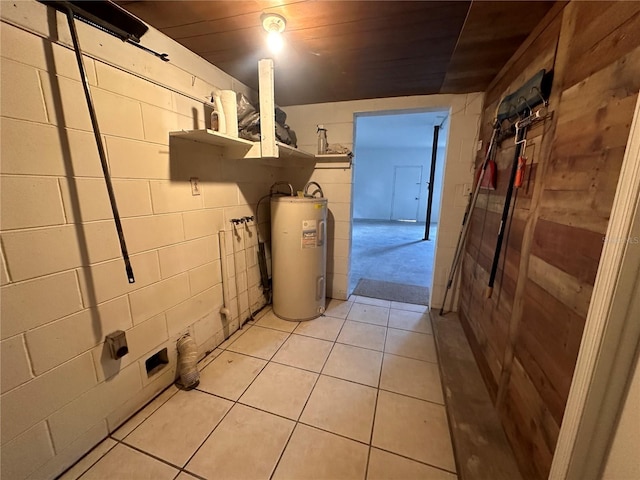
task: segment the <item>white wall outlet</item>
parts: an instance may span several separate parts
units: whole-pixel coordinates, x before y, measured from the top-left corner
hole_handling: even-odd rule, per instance
[[[483,146],[483,142],[482,140],[478,140],[477,146],[477,150],[475,151],[481,151]]]
[[[190,179],[192,195],[197,196],[201,194],[200,188],[199,179],[198,177],[191,177]]]

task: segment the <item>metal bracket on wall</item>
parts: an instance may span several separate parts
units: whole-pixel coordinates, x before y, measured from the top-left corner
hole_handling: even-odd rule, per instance
[[[141,49],[157,57],[166,62],[170,61],[167,54],[158,52],[140,44],[140,39],[148,30],[148,26],[143,22],[116,4],[108,0],[98,1],[41,0],[39,2],[52,7],[66,14],[70,9],[75,18],[104,32],[114,36],[129,44]]]

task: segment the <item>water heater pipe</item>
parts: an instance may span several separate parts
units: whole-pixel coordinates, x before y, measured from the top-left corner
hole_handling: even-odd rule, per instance
[[[320,198],[324,198],[324,196],[323,191],[321,187],[318,183],[314,181],[310,181],[305,185],[304,190],[304,196],[307,197],[314,198],[317,193],[320,193]],[[311,185],[315,185],[317,188],[310,195],[308,192],[310,186],[313,186]]]
[[[227,257],[226,248],[225,231],[221,229],[218,233],[221,264],[222,281],[223,301],[223,306],[220,311],[221,314],[225,316],[227,323],[232,322],[232,313],[228,307],[229,303],[229,296],[230,296],[228,284],[229,277],[228,272]]]
[[[253,222],[254,218],[253,216],[245,216],[245,228],[243,233],[244,237],[244,247],[245,269],[245,284],[247,292],[248,303],[249,311],[249,318],[254,321],[254,316],[252,311],[249,284],[249,263],[247,258],[249,249],[248,247],[247,238],[249,237],[250,229],[249,222]]]
[[[236,300],[239,328],[239,329],[243,329],[243,321],[241,316],[240,295],[239,275],[238,273],[236,257],[236,247],[235,249],[236,240],[234,239],[232,244],[233,262],[233,266],[235,278],[236,292]],[[233,229],[234,235],[236,235],[240,238],[239,231],[237,227],[237,223],[244,223],[244,218],[239,221],[233,223]]]
[[[290,195],[290,196],[294,196],[294,192],[293,187],[290,183],[282,181],[278,181],[274,183],[273,183],[270,188],[270,195],[273,195],[277,193],[283,193],[281,192],[277,192],[276,188],[280,185],[285,185],[289,187]]]

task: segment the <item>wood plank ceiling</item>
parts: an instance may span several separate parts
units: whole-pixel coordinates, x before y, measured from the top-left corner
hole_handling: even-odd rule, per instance
[[[260,17],[263,12],[278,13],[286,18],[285,47],[276,57],[276,100],[281,106],[289,105],[410,95],[483,91],[552,5],[552,1],[364,1],[281,0],[268,1],[119,1],[120,6],[257,91],[257,60],[272,56],[267,50]]]

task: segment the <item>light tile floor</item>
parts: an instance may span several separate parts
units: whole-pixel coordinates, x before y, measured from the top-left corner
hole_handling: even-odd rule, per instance
[[[349,302],[329,301],[326,316],[305,323],[281,321],[269,310],[263,311],[258,320],[246,325],[200,363],[201,382],[196,390],[180,391],[172,385],[62,476],[63,480],[78,479],[257,479],[370,479],[456,479],[454,459],[429,316],[427,307],[352,296]]]

